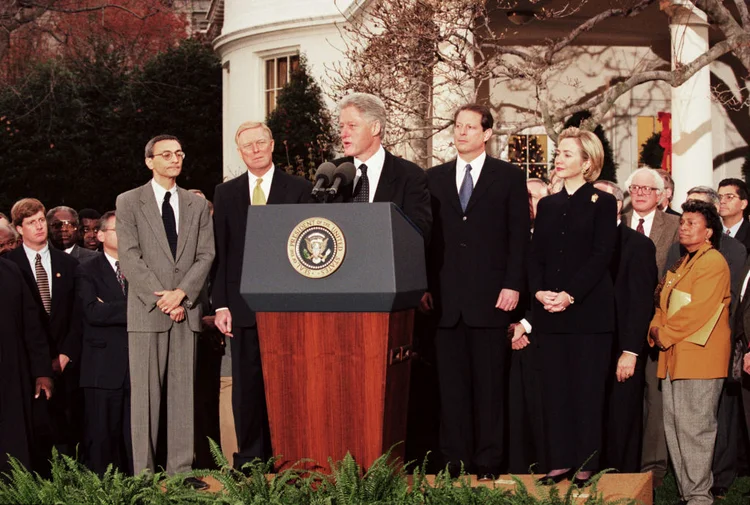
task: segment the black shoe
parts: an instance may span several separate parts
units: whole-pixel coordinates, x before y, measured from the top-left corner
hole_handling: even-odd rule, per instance
[[[487,467],[477,467],[476,473],[479,481],[492,481],[496,480],[496,476],[500,474],[494,470]]]
[[[585,478],[580,478],[576,475],[573,479],[572,482],[580,489],[581,489],[590,485],[592,480],[594,476],[593,472],[589,477]]]
[[[547,486],[557,484],[565,480],[573,479],[574,469],[570,469],[565,472],[559,475],[551,476],[546,475],[538,479],[538,483]]]
[[[715,486],[710,489],[710,491],[714,498],[723,498],[727,495],[728,491],[728,488],[719,486]]]
[[[186,477],[183,481],[184,484],[193,488],[196,490],[204,490],[209,488],[209,484],[195,477]]]

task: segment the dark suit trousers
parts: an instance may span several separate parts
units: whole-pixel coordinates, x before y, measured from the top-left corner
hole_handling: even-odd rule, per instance
[[[84,429],[82,450],[84,455],[84,460],[89,469],[102,476],[106,470],[108,465],[112,464],[126,474],[132,474],[133,470],[132,457],[130,395],[129,386],[117,389],[82,388],[84,403]]]
[[[460,319],[456,327],[450,328],[438,328],[435,341],[436,357],[441,405],[440,450],[446,462],[463,462],[465,466],[474,470],[480,467],[496,473],[502,465],[505,450],[503,446],[506,384],[506,364],[508,344],[505,328],[470,328]]]
[[[725,381],[719,401],[717,416],[717,433],[712,464],[713,486],[730,488],[737,474],[739,445],[743,439],[741,435],[741,416],[740,409],[742,392],[740,383]]]
[[[603,467],[612,468],[624,473],[639,473],[641,465],[641,449],[643,425],[643,393],[644,389],[646,356],[642,354],[637,359],[634,375],[624,382],[618,382],[615,375],[617,362],[621,354],[616,353],[607,376],[607,408],[605,424],[605,443],[603,452],[604,460]]]
[[[542,369],[542,382],[545,411],[545,441],[550,469],[576,468],[598,470],[603,438],[603,423],[605,403],[606,376],[609,370],[613,337],[610,333],[590,334],[540,334],[535,337],[539,340]]]
[[[546,450],[543,446],[544,416],[544,408],[542,396],[541,373],[541,365],[539,353],[539,344],[534,334],[529,337],[531,343],[522,350],[512,351],[511,358],[509,386],[509,407],[508,411],[509,427],[508,447],[509,457],[509,472],[516,474],[530,473],[532,465],[534,474],[549,471],[545,459]]]
[[[235,327],[233,332],[234,337],[229,339],[231,343],[233,384],[232,389],[232,402],[237,438],[238,450],[234,459],[234,466],[239,469],[244,464],[259,458],[264,460],[272,455],[268,425],[261,360],[257,327]]]

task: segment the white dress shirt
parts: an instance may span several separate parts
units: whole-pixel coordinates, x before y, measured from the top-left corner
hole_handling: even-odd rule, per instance
[[[36,251],[23,244],[24,251],[30,264],[31,271],[36,281],[36,258],[37,252],[41,257],[41,263],[47,275],[50,291],[50,298],[52,294],[52,287],[53,279],[51,265],[51,257],[49,248],[49,244],[45,245],[43,249]]]
[[[471,171],[473,186],[475,188],[483,167],[486,157],[486,152],[482,152],[477,158],[469,162],[462,159],[460,155],[457,157],[456,166],[456,180],[457,190],[459,191],[465,176],[465,171],[466,165],[471,165],[472,170]]]
[[[736,235],[739,229],[742,225],[744,221],[744,217],[734,225],[733,226],[728,228],[724,226],[723,227],[723,233],[727,234],[727,230],[729,230],[729,234],[732,238],[736,238]]]
[[[385,151],[381,144],[374,155],[367,160],[362,160],[356,157],[354,159],[354,164],[357,170],[353,185],[353,190],[356,189],[359,180],[362,174],[359,167],[364,163],[367,167],[367,172],[369,188],[369,202],[373,202],[375,194],[383,168],[385,159]]]
[[[630,226],[633,230],[637,230],[638,225],[640,218],[644,219],[643,227],[645,236],[649,237],[653,222],[656,211],[655,209],[645,216],[641,217],[636,211],[633,211]]]
[[[272,162],[270,169],[266,173],[259,177],[254,175],[248,170],[249,192],[251,202],[252,200],[253,191],[256,185],[259,178],[262,179],[260,186],[264,194],[267,202],[270,193],[272,182],[273,177],[275,170],[273,163]]]
[[[104,252],[105,257],[109,263],[111,267],[115,273],[117,272],[117,268],[115,263],[119,260],[109,255],[108,253]]]
[[[169,202],[173,210],[175,217],[175,226],[177,231],[179,231],[179,201],[176,183],[169,191],[172,195]],[[163,201],[167,191],[153,179],[151,182],[160,216],[161,214]]]

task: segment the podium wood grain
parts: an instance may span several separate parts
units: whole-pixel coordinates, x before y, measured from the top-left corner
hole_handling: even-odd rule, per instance
[[[301,467],[328,470],[328,457],[340,461],[349,451],[364,469],[395,444],[405,439],[410,366],[409,359],[389,365],[389,350],[411,345],[414,310],[391,313],[296,312],[276,313],[258,313],[257,318],[273,451],[280,459],[276,468],[281,470],[303,459],[311,459]],[[402,443],[394,449],[393,455],[403,458],[404,447]]]

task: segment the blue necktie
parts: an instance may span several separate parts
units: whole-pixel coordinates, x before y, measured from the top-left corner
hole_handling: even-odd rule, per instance
[[[459,190],[459,198],[461,205],[463,211],[465,212],[469,202],[473,189],[473,179],[471,173],[471,166],[467,163],[465,170],[465,174]]]

